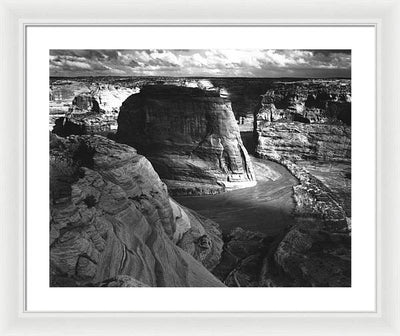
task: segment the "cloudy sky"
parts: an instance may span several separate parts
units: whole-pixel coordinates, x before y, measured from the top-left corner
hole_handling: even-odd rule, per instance
[[[351,74],[351,50],[278,50],[266,49],[262,50],[250,49],[174,50],[50,50],[50,76],[190,76],[221,77],[344,77],[349,78]]]

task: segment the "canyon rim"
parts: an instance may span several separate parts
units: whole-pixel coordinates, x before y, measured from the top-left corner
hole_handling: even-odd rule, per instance
[[[147,50],[50,50],[49,108],[50,194],[49,245],[50,270],[49,286],[57,287],[351,287],[351,50],[275,50],[269,49]]]

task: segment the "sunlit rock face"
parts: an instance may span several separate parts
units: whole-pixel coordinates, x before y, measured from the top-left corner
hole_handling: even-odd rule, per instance
[[[108,84],[98,84],[92,87],[91,95],[99,105],[100,110],[109,113],[118,113],[120,107],[125,100],[131,95],[139,92],[139,88],[131,88]]]
[[[69,105],[73,102],[74,97],[80,94],[90,93],[90,89],[87,83],[74,80],[53,80],[50,84],[49,90],[50,112],[51,114],[52,110],[52,103],[57,104],[64,104]]]
[[[107,113],[118,112],[123,101],[131,95],[140,91],[134,80],[130,85],[132,87],[127,87],[117,83],[90,82],[87,80],[77,81],[79,80],[58,80],[52,82],[49,89],[50,113],[57,112],[57,106],[60,106],[59,110],[66,109],[75,109],[81,112],[102,112]]]
[[[52,134],[50,144],[50,286],[92,286],[105,284],[109,286],[203,286],[223,286],[207,269],[213,269],[219,261],[222,248],[221,235],[217,225],[213,221],[205,220],[186,210],[169,198],[166,187],[145,157],[138,155],[135,149],[129,146],[120,144],[100,136],[72,136],[63,139]],[[129,276],[126,279],[119,276]]]
[[[335,80],[317,80],[312,80],[289,82],[275,82],[267,92],[262,95],[261,106],[256,116],[257,120],[276,121],[297,121],[307,123],[319,123],[340,124],[351,125],[351,85],[350,80],[341,79]]]
[[[220,192],[226,189],[255,185],[255,180],[252,165],[247,152],[242,143],[238,126],[232,111],[230,101],[220,96],[219,91],[166,85],[150,85],[142,88],[141,92],[128,98],[121,107],[118,122],[117,140],[135,147],[152,162],[155,169],[168,186],[171,192],[177,194],[196,194]]]
[[[302,161],[339,162],[350,164],[351,158],[351,93],[349,80],[306,80],[308,81],[285,82],[276,82],[261,98],[260,108],[255,114],[254,130],[257,143],[256,152],[259,156],[266,157],[278,161],[285,159],[294,162]]]
[[[125,99],[131,95],[139,91],[135,81],[131,83],[121,82],[111,80],[111,83],[104,83],[101,79],[97,82],[92,82],[88,79],[74,80],[52,80],[49,91],[50,119],[50,131],[56,126],[55,133],[60,135],[69,133],[72,129],[64,129],[65,122],[58,120],[58,125],[56,125],[56,120],[62,118],[67,118],[69,123],[73,123],[84,129],[84,134],[105,134],[109,132],[115,132],[117,128],[117,123],[116,121],[120,106]],[[82,134],[80,133],[70,133],[73,134]]]
[[[263,276],[263,281],[272,287],[284,282],[299,286],[336,287],[351,287],[351,113],[350,82],[345,80],[311,80],[291,83],[278,83],[262,97],[260,110],[255,115],[256,156],[280,162],[298,179],[299,184],[293,187],[293,197],[295,201],[294,221],[286,234],[282,237],[268,263],[281,270],[281,277],[277,278],[267,272]]]
[[[343,125],[315,124],[306,124],[299,122],[268,122],[264,123],[260,123],[257,130],[258,138],[258,144],[256,150],[259,155],[265,157],[279,161],[282,158],[290,160],[294,162],[304,160],[315,160],[327,162],[344,162],[350,164],[351,156],[351,131],[350,127]]]

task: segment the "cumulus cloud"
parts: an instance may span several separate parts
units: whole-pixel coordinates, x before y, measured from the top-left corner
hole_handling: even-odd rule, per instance
[[[52,76],[79,76],[84,75],[99,76],[115,75],[134,76],[238,76],[249,77],[350,77],[351,69],[351,50],[314,50],[232,49],[190,50],[156,50],[50,50],[50,72]]]

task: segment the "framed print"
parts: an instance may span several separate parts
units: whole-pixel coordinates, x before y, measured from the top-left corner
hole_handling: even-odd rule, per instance
[[[26,27],[27,141],[35,150],[27,153],[27,234],[26,310],[31,311],[109,311],[210,311],[200,300],[203,295],[214,296],[213,311],[375,311],[375,263],[362,263],[367,254],[372,261],[375,257],[374,117],[375,113],[375,26],[279,27],[170,27]],[[29,110],[40,110],[49,106],[48,123],[38,137],[43,120]],[[32,224],[43,222],[43,216],[49,216],[50,230]],[[42,83],[49,82],[49,96],[38,91]],[[158,307],[149,306],[153,294],[162,299]],[[190,307],[183,294],[188,289],[194,298]],[[268,43],[259,43],[263,36],[277,36]],[[104,48],[94,50],[88,42],[89,36],[94,46],[104,43]],[[45,157],[50,162],[49,170],[42,168]],[[43,203],[49,191],[49,203]],[[133,44],[128,37],[137,36]]]
[[[45,325],[55,325],[66,318],[75,320],[81,332],[109,333],[118,323],[117,332],[123,334],[136,327],[140,334],[176,333],[171,326],[182,322],[181,333],[196,329],[199,334],[213,332],[232,334],[259,332],[309,333],[314,322],[321,334],[350,332],[398,334],[396,268],[398,264],[395,220],[396,198],[393,193],[396,185],[396,103],[398,43],[395,39],[397,6],[389,2],[384,5],[370,3],[351,21],[343,9],[336,18],[318,19],[317,3],[301,9],[296,20],[276,22],[270,15],[258,21],[259,12],[253,8],[243,20],[229,20],[227,15],[208,21],[201,12],[192,21],[182,12],[179,19],[157,21],[156,16],[124,20],[122,11],[111,20],[60,21],[53,6],[54,21],[33,18],[14,4],[4,4],[4,72],[10,83],[4,86],[5,125],[5,163],[6,218],[5,233],[4,251],[5,268],[16,269],[5,280],[7,309],[2,320],[7,335],[32,328],[37,333],[46,334]],[[239,4],[233,4],[226,14],[239,13]],[[76,327],[68,326],[60,333],[77,333]],[[106,4],[101,2],[96,11],[105,15]],[[271,4],[272,13],[283,9],[282,5]],[[137,3],[125,6],[133,10]]]

